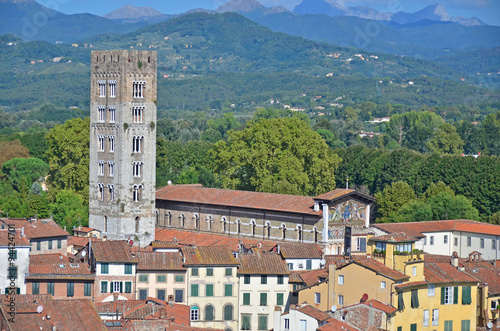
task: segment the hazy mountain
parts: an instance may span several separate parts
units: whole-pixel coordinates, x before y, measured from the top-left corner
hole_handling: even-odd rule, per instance
[[[417,22],[422,20],[443,21],[450,21],[450,16],[446,9],[443,5],[439,4],[433,4],[435,5],[430,5],[417,12],[413,13],[397,12],[392,17],[392,21],[401,24],[405,24]]]
[[[294,8],[293,12],[299,14],[323,14],[333,16],[345,15],[346,13],[339,4],[333,1],[319,0],[304,0]]]
[[[217,8],[215,12],[219,13],[234,12],[248,16],[263,15],[268,15],[275,14],[283,12],[288,12],[288,10],[282,6],[268,7],[263,6],[261,3],[255,0],[232,0]]]
[[[163,15],[162,13],[150,7],[135,7],[128,5],[126,5],[109,13],[103,16],[104,17],[112,20],[117,19],[136,19],[145,17],[158,16]]]

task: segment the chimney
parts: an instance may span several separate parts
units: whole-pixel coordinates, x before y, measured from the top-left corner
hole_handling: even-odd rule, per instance
[[[319,203],[320,202],[316,201],[315,200],[313,210],[315,211],[319,211]]]
[[[451,258],[451,263],[453,267],[458,268],[458,253],[455,251],[454,251]]]
[[[24,231],[24,227],[22,227],[21,230],[21,237],[24,237],[25,236]]]

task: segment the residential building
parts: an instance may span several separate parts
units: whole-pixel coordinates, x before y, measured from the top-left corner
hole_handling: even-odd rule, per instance
[[[155,209],[154,211],[156,167],[156,113],[157,91],[157,53],[152,51],[100,50],[91,53],[90,144],[89,188],[89,227],[101,231],[103,237],[114,240],[130,240],[144,247],[154,240]]]
[[[315,331],[320,327],[327,324],[329,319],[333,319],[329,314],[305,304],[300,306],[290,306],[290,309],[282,314],[280,309],[276,309],[275,312],[274,325],[273,330],[278,331]]]
[[[276,246],[275,250],[279,253],[286,262],[289,270],[308,270],[319,269],[324,267],[325,262],[321,263],[323,254],[321,248],[318,244],[308,243],[281,243]]]
[[[187,284],[188,288],[187,299],[187,303],[190,308],[190,315],[191,325],[195,327],[208,327],[234,331],[239,330],[238,320],[239,318],[239,281],[237,273],[238,262],[228,248],[223,246],[212,246],[208,247],[184,247],[181,249],[184,261],[184,265],[187,269]]]
[[[29,264],[29,256],[30,244],[26,236],[22,236],[21,231],[15,231],[12,229],[4,228],[6,229],[0,229],[0,261],[2,261],[2,266],[0,269],[0,293],[5,294],[9,293],[18,294],[26,294],[26,285],[25,276],[28,272]]]
[[[132,300],[136,298],[136,282],[135,284],[138,260],[131,251],[129,244],[125,241],[106,240],[106,241],[93,242],[91,241],[85,250],[80,253],[80,257],[85,251],[91,267],[91,271],[95,274],[95,288],[94,292],[95,302],[106,302],[116,300]]]
[[[274,311],[277,306],[286,311],[288,307],[289,286],[288,282],[289,272],[286,264],[277,253],[273,252],[264,253],[260,248],[246,248],[242,246],[237,258],[240,265],[238,270],[239,282],[239,316],[240,330],[270,330],[274,324]]]
[[[186,269],[183,265],[182,254],[178,251],[176,252],[136,252],[135,254],[138,261],[136,278],[137,290],[137,299],[144,300],[149,297],[154,297],[160,300],[166,301],[171,296],[173,302],[186,304],[187,300],[186,295],[187,290],[186,281]]]
[[[27,294],[49,294],[55,299],[94,299],[94,281],[95,277],[91,272],[89,266],[83,262],[73,260],[62,254],[39,254],[31,256],[29,266],[29,272],[26,276],[26,286]]]
[[[61,228],[53,219],[36,219],[32,218],[30,219],[1,219],[0,224],[2,229],[6,229],[10,226],[15,228],[17,233],[18,232],[29,240],[31,248],[30,251],[30,255],[41,254],[53,254],[57,253],[62,254],[66,254],[67,250],[67,238],[70,234]]]
[[[328,283],[328,269],[318,269],[318,270],[299,272],[299,276],[303,282],[301,287],[295,291],[295,293],[292,292],[291,299],[292,297],[291,303],[307,304],[319,310],[324,311],[328,310],[331,307],[329,299],[330,295]]]
[[[101,238],[101,231],[92,228],[86,227],[80,225],[79,227],[73,228],[73,235],[77,237],[84,237]]]
[[[365,301],[348,306],[345,306],[340,309],[332,310],[332,316],[336,319],[341,321],[360,330],[367,331],[390,330],[388,327],[390,319],[394,316],[398,309],[377,300],[371,299],[366,301]]]
[[[463,219],[461,220],[451,220],[401,223],[374,224],[371,228],[379,234],[404,233],[418,239],[414,248],[421,249],[427,253],[451,256],[455,250],[460,258],[467,258],[471,252],[476,251],[482,254],[482,257],[487,260],[496,260],[500,259],[500,225],[497,225]]]

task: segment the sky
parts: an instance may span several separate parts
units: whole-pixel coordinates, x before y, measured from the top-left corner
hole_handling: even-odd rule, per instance
[[[500,0],[366,0],[362,1],[356,0],[336,0],[338,4],[346,7],[360,5],[366,5],[374,8],[380,11],[397,12],[397,11],[414,12],[419,10],[430,4],[439,3],[443,4],[446,8],[451,16],[476,17],[487,24],[500,26]],[[48,7],[62,12],[67,14],[82,13],[89,13],[99,15],[103,15],[108,13],[125,5],[140,6],[146,6],[151,7],[165,14],[175,14],[185,12],[193,8],[215,9],[229,0],[113,0],[35,0]],[[267,7],[281,5],[291,10],[303,0],[257,0]]]

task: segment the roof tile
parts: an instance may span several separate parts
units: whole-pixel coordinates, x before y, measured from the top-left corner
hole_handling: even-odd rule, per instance
[[[130,247],[126,241],[108,240],[104,241],[91,241],[92,254],[97,262],[133,263],[137,263],[137,258],[132,255]]]
[[[237,261],[228,247],[222,246],[211,246],[207,247],[202,246],[200,247],[184,247],[181,249],[184,257],[186,266],[191,265],[238,265]]]
[[[458,231],[474,233],[478,233],[492,235],[500,235],[500,225],[497,225],[462,219],[450,220],[432,221],[418,222],[396,223],[375,224],[374,226],[388,233],[403,232],[410,236],[420,238],[424,236],[423,233],[449,231]]]
[[[144,270],[187,270],[183,265],[182,256],[181,252],[136,252],[135,254],[138,261],[137,271]]]
[[[1,220],[4,224],[13,225],[17,231],[21,232],[24,227],[24,233],[29,240],[34,239],[40,238],[59,237],[64,237],[70,234],[64,230],[56,223],[51,219],[28,220],[22,219],[3,219]]]
[[[240,265],[238,272],[240,274],[256,274],[279,275],[285,275],[289,274],[289,272],[286,263],[281,258],[278,254],[270,252],[271,253],[263,253],[259,248],[254,248],[247,253],[240,253],[237,260],[239,261]]]

